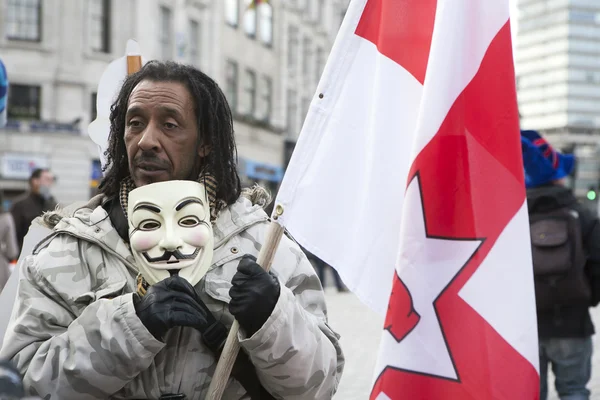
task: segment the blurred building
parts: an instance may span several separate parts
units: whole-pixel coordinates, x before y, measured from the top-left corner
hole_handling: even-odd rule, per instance
[[[578,166],[574,184],[578,196],[583,197],[590,186],[598,187],[600,180],[600,170],[596,161],[600,140],[600,0],[518,0],[519,16],[516,62],[518,94],[522,128],[539,130],[556,146],[573,151],[578,155]]]
[[[30,169],[41,166],[51,168],[58,178],[55,195],[61,203],[88,199],[100,177],[98,154],[95,146],[87,136],[87,125],[95,116],[95,100],[99,78],[109,62],[124,55],[126,41],[130,38],[138,40],[146,59],[171,59],[195,65],[217,80],[226,94],[234,113],[241,174],[245,184],[257,182],[276,190],[284,172],[285,151],[293,147],[349,0],[273,0],[253,6],[251,0],[84,0],[77,1],[40,0],[0,0],[0,57],[6,65],[9,78],[8,126],[0,131],[0,188],[10,200],[25,192]]]

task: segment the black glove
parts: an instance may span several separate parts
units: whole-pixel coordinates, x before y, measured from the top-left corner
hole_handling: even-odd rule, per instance
[[[191,327],[199,330],[206,345],[215,353],[221,350],[227,336],[227,330],[221,322],[217,321],[197,294],[193,286],[186,280],[178,276],[172,276],[151,286],[143,297],[136,294],[133,296],[136,313],[143,324],[155,338],[162,341],[168,330],[174,327],[180,326]]]
[[[247,254],[240,262],[238,266],[238,271],[234,276],[232,280],[232,287],[229,292],[231,299],[229,306],[229,311],[237,320],[248,336],[251,336],[261,328],[270,316],[279,298],[280,292],[280,286],[276,277],[272,274],[267,272],[260,266],[256,262],[256,258]]]

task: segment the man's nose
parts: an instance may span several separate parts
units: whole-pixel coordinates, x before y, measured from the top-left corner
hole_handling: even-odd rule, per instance
[[[141,137],[138,143],[138,147],[143,151],[157,151],[160,147],[159,137],[161,134],[160,129],[152,123],[150,123],[143,132]]]

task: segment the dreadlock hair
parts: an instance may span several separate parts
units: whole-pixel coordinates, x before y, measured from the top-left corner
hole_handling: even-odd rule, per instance
[[[115,102],[111,105],[109,146],[106,151],[107,163],[103,170],[105,174],[98,191],[110,197],[119,194],[120,182],[130,174],[124,138],[126,123],[125,119],[130,96],[134,88],[141,82],[145,80],[157,82],[176,82],[184,84],[188,89],[195,103],[194,107],[198,128],[198,145],[206,146],[209,150],[208,154],[202,158],[196,175],[190,179],[197,179],[200,172],[211,174],[216,180],[218,185],[216,197],[229,205],[235,202],[241,193],[241,186],[236,166],[237,162],[237,153],[234,135],[232,113],[223,93],[215,81],[196,68],[170,61],[164,62],[150,61],[142,69],[126,78]]]

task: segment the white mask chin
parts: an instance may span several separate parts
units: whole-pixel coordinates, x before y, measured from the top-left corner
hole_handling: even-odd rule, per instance
[[[148,283],[152,285],[170,276],[172,271],[178,271],[178,275],[195,285],[201,280],[212,263],[214,238],[210,218],[209,202],[205,187],[201,183],[190,181],[168,181],[146,185],[129,192],[128,203],[129,237],[132,251],[140,271]]]

